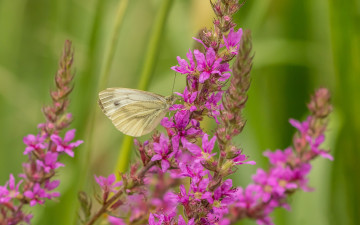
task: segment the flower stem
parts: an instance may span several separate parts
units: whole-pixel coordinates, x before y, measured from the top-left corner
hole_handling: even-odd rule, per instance
[[[160,48],[160,43],[165,25],[173,0],[163,0],[160,7],[159,11],[156,16],[154,25],[152,29],[150,39],[148,43],[144,59],[143,67],[137,88],[141,90],[147,90],[156,65],[157,56]],[[116,166],[115,170],[118,177],[119,172],[125,172],[129,166],[130,156],[130,152],[132,148],[133,138],[129,136],[126,136],[123,141],[120,147],[120,152]]]
[[[124,192],[124,188],[127,189],[131,189],[136,187],[142,184],[143,181],[142,181],[146,173],[151,167],[155,165],[155,162],[151,161],[137,173],[136,180],[135,178],[132,182],[131,181],[132,185],[131,187],[126,187],[124,186],[108,200],[104,203],[102,207],[98,210],[86,224],[86,225],[90,225],[94,224],[99,217],[108,210],[109,207],[119,199]]]

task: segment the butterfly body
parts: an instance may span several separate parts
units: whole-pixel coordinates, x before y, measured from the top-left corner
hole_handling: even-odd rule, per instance
[[[99,105],[103,112],[110,118],[117,129],[130,136],[138,137],[149,133],[154,130],[161,120],[166,114],[174,101],[174,96],[165,97],[160,95],[149,92],[134,89],[122,88],[109,88],[99,93]]]

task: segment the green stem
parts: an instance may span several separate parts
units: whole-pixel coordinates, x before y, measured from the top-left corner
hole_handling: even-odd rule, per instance
[[[112,35],[111,41],[106,54],[104,64],[100,78],[99,77],[100,82],[97,89],[99,90],[104,89],[108,81],[109,73],[114,56],[115,51],[119,37],[119,33],[125,12],[128,4],[128,0],[123,0],[119,3],[118,7],[113,34]],[[91,110],[89,118],[89,122],[87,131],[87,135],[85,135],[87,142],[85,142],[85,149],[86,154],[84,166],[83,167],[84,171],[88,171],[88,167],[89,167],[93,143],[92,141],[94,136],[94,127],[96,115],[96,105],[93,106],[95,107]]]
[[[128,0],[121,0],[119,3],[114,26],[113,33],[111,37],[111,41],[109,45],[105,54],[105,60],[102,65],[103,65],[99,79],[98,85],[95,84],[95,89],[97,93],[99,90],[104,89],[107,84],[109,76],[109,73],[114,56],[119,37],[119,33],[123,20],[128,3]],[[91,155],[93,148],[94,132],[94,128],[97,109],[97,105],[92,103],[97,101],[92,101],[88,104],[92,106],[88,108],[90,112],[86,121],[84,122],[88,122],[86,128],[84,136],[84,140],[86,140],[84,144],[84,160],[82,165],[81,174],[86,174],[89,169]],[[97,6],[98,10],[93,26],[92,30],[92,34],[89,45],[90,45],[90,55],[89,62],[88,66],[91,67],[95,62],[95,56],[97,41],[96,34],[99,29],[100,23],[99,24],[100,19],[103,15],[103,9],[104,5],[102,0],[99,0]],[[87,176],[80,176],[79,189],[83,188],[86,180]],[[94,71],[89,71],[88,69],[90,75]],[[87,80],[87,84],[89,84]]]
[[[109,76],[111,67],[117,46],[118,43],[120,30],[128,3],[128,0],[121,0],[118,6],[117,14],[116,16],[115,23],[111,40],[110,44],[108,47],[107,52],[105,57],[104,66],[101,73],[99,86],[98,87],[99,91],[105,89],[109,79]]]
[[[125,12],[128,4],[128,0],[123,0],[119,2],[115,23],[112,36],[111,41],[108,48],[103,65],[104,65],[99,80],[99,84],[96,90],[100,90],[104,89],[108,81],[109,73],[114,56],[119,37],[119,33]],[[87,133],[85,135],[87,142],[85,142],[85,149],[86,154],[83,169],[84,171],[88,171],[88,169],[90,162],[93,143],[92,142],[94,134],[94,127],[96,115],[96,111],[97,105],[95,104],[91,111],[89,116]]]
[[[148,43],[144,59],[143,69],[139,80],[138,89],[143,90],[148,89],[149,84],[155,68],[157,56],[160,48],[160,43],[165,25],[173,0],[163,0],[160,7],[159,11],[156,16],[154,25],[151,32],[150,39]],[[132,148],[133,138],[128,136],[126,136],[120,148],[120,152],[116,166],[115,170],[118,177],[118,172],[125,172],[129,166],[130,156],[130,152]]]
[[[360,199],[358,193],[360,187],[360,183],[359,179],[354,179],[353,171],[359,171],[360,167],[358,160],[360,156],[360,144],[356,141],[360,134],[360,120],[359,118],[360,108],[358,103],[360,95],[359,88],[360,77],[359,79],[360,68],[358,63],[360,59],[360,35],[358,23],[358,14],[356,1],[343,1],[329,0],[330,18],[331,35],[333,58],[334,64],[336,89],[334,93],[336,107],[341,111],[343,124],[339,132],[339,136],[335,148],[334,158],[335,158],[331,176],[331,181],[329,198],[331,202],[329,205],[329,212],[332,216],[329,224],[345,224],[354,225],[360,223],[359,204]],[[347,149],[344,151],[340,150]]]

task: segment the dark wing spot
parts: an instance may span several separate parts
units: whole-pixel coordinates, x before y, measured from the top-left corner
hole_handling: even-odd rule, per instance
[[[115,101],[113,104],[115,105],[113,106],[119,106],[120,104],[120,102],[119,101]]]

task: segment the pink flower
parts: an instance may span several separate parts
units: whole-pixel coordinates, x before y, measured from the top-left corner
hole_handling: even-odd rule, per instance
[[[108,216],[108,220],[111,225],[126,225],[126,223],[120,218],[119,218],[112,216]]]
[[[213,48],[209,48],[206,53],[206,56],[198,50],[194,50],[194,55],[196,59],[197,63],[197,65],[196,69],[200,72],[199,81],[200,83],[204,83],[207,79],[209,79],[211,74],[221,74],[218,67],[219,67],[222,60],[221,58],[216,59],[216,54]]]
[[[60,167],[66,166],[64,164],[57,162],[58,156],[58,154],[57,153],[47,152],[43,161],[39,160],[36,161],[36,163],[41,167],[45,169],[43,170],[47,173],[51,172],[50,171],[50,170],[54,170]]]
[[[214,193],[208,192],[205,193],[202,197],[207,200],[211,205],[212,203],[213,205],[214,201],[218,201],[218,205],[215,206],[213,206],[218,208],[226,206],[235,201],[235,200],[234,196],[235,192],[232,188],[232,180],[230,179],[228,179],[224,181],[222,185],[215,190]]]
[[[163,133],[162,135],[161,133],[159,143],[153,143],[154,150],[156,154],[151,158],[151,161],[161,161],[161,167],[163,172],[165,173],[168,169],[170,166],[170,162],[167,160],[170,158],[174,155],[175,152],[170,153],[169,150],[169,142],[168,138],[165,137]]]
[[[183,94],[179,93],[176,92],[176,94],[182,97],[184,101],[184,103],[187,103],[189,105],[192,105],[192,106],[189,108],[190,112],[197,110],[197,107],[192,104],[193,104],[197,96],[197,91],[190,93],[192,92],[189,92],[187,87],[185,87]],[[180,105],[176,108],[181,109],[185,108],[185,106],[184,105]]]
[[[296,120],[292,119],[289,120],[290,124],[294,127],[298,129],[302,135],[304,135],[308,132],[310,125],[311,117],[309,116],[304,122],[300,122]]]
[[[185,185],[180,185],[180,194],[179,192],[177,201],[183,205],[187,205],[189,203],[190,199],[189,193],[188,195],[186,191],[186,190],[184,186]]]
[[[199,178],[205,176],[206,174],[206,172],[201,164],[198,160],[194,160],[190,163],[191,162],[186,163],[182,162],[179,163],[179,167],[181,171],[180,177],[189,177],[193,179],[197,177]]]
[[[172,221],[173,223],[173,219],[176,214],[175,212],[174,212],[167,215],[168,214],[156,214],[150,213],[149,220],[149,225],[156,225],[171,224]],[[155,218],[157,218],[158,221],[157,222]]]
[[[8,183],[9,185],[9,196],[12,198],[16,198],[16,196],[20,194],[19,189],[19,187],[23,181],[24,180],[20,180],[16,186],[14,175],[13,177],[13,174],[10,174],[9,182],[7,183],[6,183],[5,187]]]
[[[195,225],[195,221],[194,218],[190,219],[187,224],[186,222],[180,214],[178,220],[178,225]]]
[[[62,138],[55,134],[51,135],[51,139],[57,146],[56,151],[59,152],[64,152],[69,155],[69,156],[74,157],[74,154],[73,149],[83,143],[82,139],[75,142],[69,143],[74,139],[75,135],[75,129],[71,129],[73,130],[69,130],[65,135],[64,139],[62,141]]]
[[[269,151],[269,150],[265,152],[264,153],[263,155],[269,158],[271,164],[275,166],[278,165],[284,165],[288,162],[292,161],[295,157],[294,153],[291,147],[288,147],[290,148],[286,148],[283,152],[282,150],[277,150],[274,152]]]
[[[20,180],[18,184],[16,185],[14,176],[12,175],[14,174],[10,174],[9,180],[4,186],[0,186],[0,204],[10,202],[11,199],[15,198],[20,194],[19,189],[19,187],[23,181],[24,180]]]
[[[325,138],[325,136],[323,135],[318,136],[320,137],[315,138],[309,137],[311,136],[306,136],[306,140],[307,140],[310,146],[312,152],[313,152],[317,155],[319,155],[323,157],[324,158],[328,158],[330,160],[334,160],[332,156],[330,155],[328,151],[321,149],[319,149],[319,146],[324,142]]]
[[[223,93],[223,92],[220,91],[216,93],[212,93],[205,103],[204,106],[208,109],[209,113],[209,116],[211,116],[215,119],[218,124],[219,122],[217,118],[220,114],[220,109],[221,111],[223,107],[222,104],[217,104],[221,101]]]
[[[107,178],[105,177],[99,176],[98,178],[95,174],[94,176],[96,181],[104,192],[115,192],[117,187],[121,186],[122,183],[120,182],[115,182],[116,180],[116,176],[114,174],[110,174]]]
[[[241,208],[247,209],[247,211],[248,211],[254,207],[260,202],[262,190],[261,186],[253,184],[248,185],[244,191],[242,188],[238,188],[236,193],[235,194],[237,202],[236,201],[236,206],[240,207]]]
[[[205,133],[203,136],[202,141],[202,150],[203,148],[202,156],[204,160],[208,160],[209,159],[215,155],[217,154],[215,153],[211,153],[214,147],[216,140],[216,136],[215,136],[209,140],[208,139],[208,134]]]
[[[6,186],[8,186],[6,185],[4,186],[0,186],[0,204],[4,203],[8,203],[11,199],[10,195],[9,197],[9,192]]]
[[[37,204],[44,204],[44,198],[48,198],[49,196],[44,189],[41,188],[39,183],[35,183],[35,184],[32,190],[28,190],[24,192],[24,196],[28,198],[29,198],[30,202],[30,206],[34,206]]]
[[[171,69],[182,74],[193,74],[196,70],[195,63],[193,59],[193,55],[190,49],[189,48],[189,52],[186,55],[188,59],[190,64],[184,59],[181,59],[178,55],[177,59],[179,64],[179,66],[175,66],[171,67]]]
[[[231,160],[235,163],[235,165],[249,164],[250,165],[256,165],[256,162],[254,161],[249,161],[245,162],[248,158],[244,153],[243,155],[241,150],[240,150],[236,153],[234,154],[238,155]]]
[[[234,28],[231,28],[230,31],[226,37],[224,34],[223,38],[224,44],[231,54],[235,54],[234,55],[238,53],[239,46],[240,42],[243,32],[241,28],[236,32],[235,33]]]
[[[46,149],[47,145],[45,142],[44,144],[45,138],[44,136],[37,135],[37,136],[30,134],[23,138],[23,142],[28,146],[25,148],[24,155],[31,153],[32,151],[36,151],[42,149]]]
[[[188,141],[187,137],[193,136],[194,137],[202,133],[199,124],[196,120],[190,120],[190,111],[186,110],[181,110],[176,113],[170,120],[166,117],[161,121],[161,125],[167,128],[172,128],[175,130],[169,130],[167,131],[173,134],[172,140],[173,151],[177,152],[179,148],[179,142],[181,141],[182,146],[187,149],[191,152],[196,155],[200,153],[201,151],[200,147]],[[188,126],[190,122],[191,126]]]

